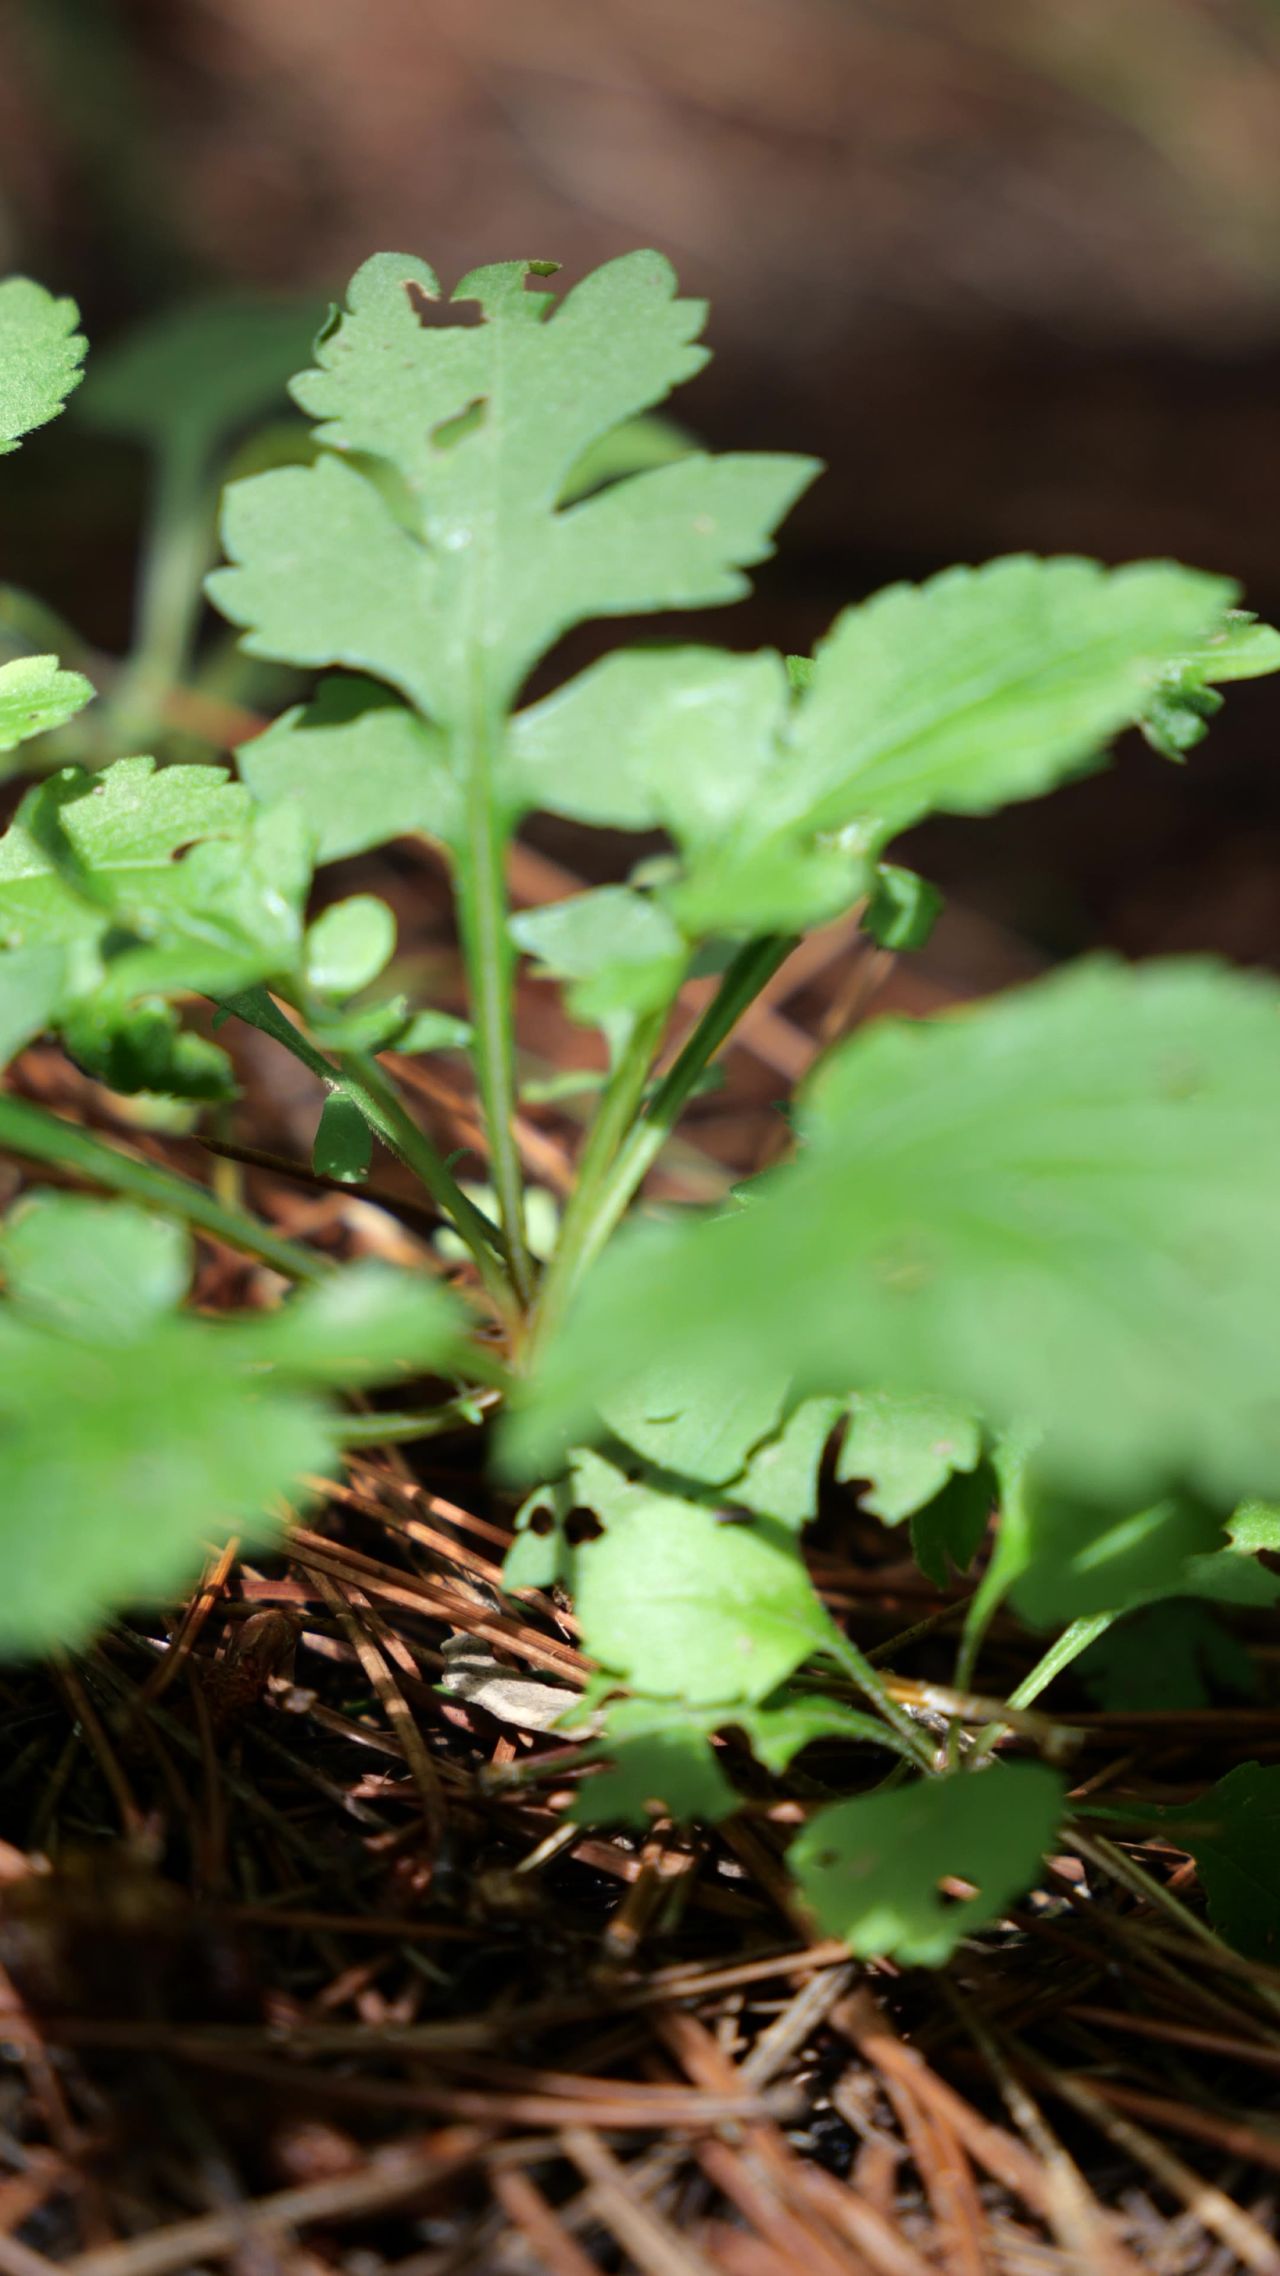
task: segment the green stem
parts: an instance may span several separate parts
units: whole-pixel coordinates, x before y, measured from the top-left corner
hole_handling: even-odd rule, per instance
[[[574,1186],[564,1214],[556,1247],[542,1280],[535,1313],[536,1333],[541,1337],[557,1321],[593,1247],[599,1199],[607,1177],[639,1107],[652,1061],[661,1039],[669,1006],[637,1019],[602,1094],[576,1168]]]
[[[473,1061],[490,1150],[491,1179],[496,1194],[514,1288],[521,1304],[528,1308],[534,1295],[534,1274],[526,1237],[523,1178],[515,1136],[516,1084],[513,999],[514,951],[509,932],[505,865],[508,831],[494,781],[494,746],[500,731],[491,715],[478,658],[475,689],[466,726],[460,731],[459,774],[465,785],[465,851],[457,866],[459,929],[468,976],[473,1027]]]
[[[264,987],[255,987],[224,999],[224,1007],[287,1049],[331,1091],[341,1091],[351,1098],[374,1131],[418,1179],[470,1248],[486,1289],[505,1315],[510,1312],[510,1290],[500,1264],[506,1255],[500,1233],[460,1188],[450,1169],[405,1108],[392,1082],[371,1055],[351,1051],[333,1062],[280,1010]]]
[[[339,1055],[340,1083],[379,1136],[415,1174],[436,1203],[448,1215],[472,1253],[486,1289],[505,1312],[509,1312],[511,1293],[503,1267],[507,1253],[499,1231],[461,1189],[449,1168],[404,1106],[393,1083],[371,1054],[352,1052]]]
[[[289,1279],[314,1283],[326,1279],[333,1268],[323,1256],[277,1235],[254,1218],[218,1202],[206,1189],[174,1172],[125,1154],[77,1125],[70,1124],[21,1099],[0,1095],[0,1149],[69,1171],[86,1182],[171,1214],[225,1242],[228,1246],[262,1260]]]
[[[796,945],[793,936],[770,935],[746,944],[726,970],[716,995],[699,1020],[672,1065],[596,1185],[589,1210],[584,1206],[569,1259],[555,1270],[554,1307],[539,1307],[536,1336],[541,1341],[560,1317],[577,1284],[615,1228],[633,1196],[669,1138],[703,1072],[748,1007]]]
[[[1108,1612],[1077,1619],[1052,1643],[1033,1668],[1009,1696],[1008,1706],[1016,1711],[1026,1708],[1047,1689],[1051,1682],[1109,1629],[1119,1614]],[[997,1722],[989,1725],[978,1735],[966,1758],[970,1766],[975,1766],[992,1753],[1009,1726]]]
[[[1109,1628],[1119,1616],[1113,1611],[1077,1619],[1053,1642],[1037,1664],[1009,1696],[1008,1705],[1018,1709],[1028,1706],[1047,1688],[1049,1684]]]
[[[837,1660],[855,1687],[874,1704],[883,1720],[888,1723],[909,1750],[913,1762],[927,1772],[933,1772],[935,1749],[905,1709],[893,1698],[877,1670],[859,1649],[843,1632],[836,1630],[825,1647]]]
[[[202,581],[211,556],[213,535],[208,486],[201,458],[181,446],[163,452],[156,473],[143,551],[131,655],[113,690],[108,715],[111,746],[118,749],[149,740],[162,720],[166,696],[186,675],[201,604]]]
[[[339,1439],[345,1447],[377,1446],[414,1442],[481,1424],[494,1403],[493,1395],[470,1392],[421,1413],[371,1412],[344,1416],[339,1427]]]

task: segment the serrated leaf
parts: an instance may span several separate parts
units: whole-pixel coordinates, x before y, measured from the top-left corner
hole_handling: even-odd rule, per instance
[[[0,665],[0,753],[8,753],[27,740],[64,725],[92,700],[96,690],[82,674],[61,669],[55,655],[22,656]]]
[[[28,945],[39,939],[77,939],[120,905],[170,891],[182,868],[176,858],[182,848],[217,835],[240,836],[249,818],[249,796],[217,766],[178,767],[157,771],[152,758],[126,758],[94,776],[81,768],[67,767],[29,793],[0,842],[0,935],[8,946]]]
[[[1163,756],[1179,762],[1206,734],[1209,720],[1221,709],[1223,700],[1215,691],[1215,684],[1262,676],[1280,669],[1280,633],[1243,610],[1230,610],[1221,626],[1164,668],[1159,674],[1139,722],[1147,739]]]
[[[1136,563],[1108,572],[1089,560],[1009,556],[976,569],[948,569],[920,586],[894,585],[844,613],[817,651],[796,729],[805,760],[789,802],[792,813],[801,799],[811,828],[842,828],[862,816],[879,844],[930,812],[980,813],[1042,791],[1091,760],[1107,741],[1136,718],[1159,671],[1220,624],[1237,591],[1230,581],[1168,563]]]
[[[1236,1950],[1253,1959],[1272,1961],[1280,1944],[1280,1767],[1252,1763],[1238,1765],[1197,1801],[1159,1811],[1160,1824],[1194,1858],[1212,1924]]]
[[[208,1546],[237,1531],[262,1540],[278,1527],[304,1476],[326,1472],[336,1462],[336,1421],[313,1394],[313,1386],[379,1381],[452,1358],[458,1349],[458,1314],[442,1290],[385,1267],[354,1267],[272,1317],[209,1322],[171,1310],[190,1265],[186,1240],[130,1208],[58,1196],[22,1210],[4,1232],[4,1268],[11,1292],[0,1304],[0,1457],[5,1483],[0,1531],[7,1580],[0,1608],[0,1652],[12,1655],[75,1642],[108,1612],[140,1595],[154,1601],[194,1575]]]
[[[321,305],[265,296],[212,296],[167,310],[130,331],[121,341],[96,355],[76,413],[104,432],[122,435],[196,462],[206,459],[216,446],[285,396],[286,383],[308,351],[324,310]]]
[[[54,418],[79,380],[87,343],[76,331],[79,313],[73,300],[53,297],[45,288],[21,276],[0,281],[0,454],[13,450],[23,435]]]
[[[822,1933],[840,1938],[860,1958],[893,1958],[902,1966],[941,1967],[963,1939],[997,1920],[1034,1881],[1044,1854],[1054,1840],[1066,1796],[1062,1779],[1040,1763],[1015,1762],[980,1772],[953,1773],[819,1809],[787,1852],[787,1862]],[[972,1883],[976,1894],[944,1896],[940,1884],[950,1877]]]
[[[741,570],[767,555],[771,528],[815,470],[812,461],[777,456],[691,457],[632,476],[565,510],[556,510],[566,479],[589,445],[663,396],[705,359],[689,342],[702,324],[702,304],[676,300],[671,268],[657,254],[633,254],[593,272],[549,315],[552,296],[523,289],[529,264],[505,263],[464,278],[453,299],[481,303],[481,324],[423,325],[418,305],[440,293],[429,267],[407,256],[377,255],[353,279],[346,311],[316,346],[318,367],[293,384],[329,450],[384,459],[399,477],[401,516],[356,467],[326,453],[314,467],[281,469],[231,487],[223,532],[232,567],[216,572],[208,589],[254,652],[302,664],[344,664],[388,681],[437,722],[457,729],[474,718],[476,653],[483,650],[487,704],[503,709],[540,653],[583,617],[729,601],[747,588]]]
[[[449,771],[446,745],[439,732],[374,681],[341,674],[324,681],[311,705],[294,707],[237,751],[240,774],[254,796],[264,807],[291,800],[300,807],[322,864],[373,848],[397,836],[420,834],[454,844],[462,821],[457,786]]]
[[[351,1098],[341,1093],[333,1093],[326,1100],[321,1112],[312,1149],[312,1165],[317,1175],[358,1184],[367,1176],[372,1154],[372,1134],[363,1114]]]
[[[573,1564],[574,1597],[586,1648],[610,1673],[642,1692],[684,1699],[694,1705],[763,1699],[834,1634],[789,1534],[770,1521],[723,1522],[709,1509],[628,1481],[600,1458],[587,1456],[575,1467],[574,1492],[591,1507],[603,1504],[605,1532],[576,1551]]]
[[[223,1097],[234,1088],[224,1056],[200,1038],[182,1035],[161,997],[198,991],[223,995],[298,968],[301,950],[301,907],[310,873],[298,817],[289,809],[255,816],[246,792],[217,767],[173,767],[157,773],[152,759],[123,759],[95,776],[69,767],[30,791],[0,843],[0,947],[25,954],[58,949],[64,957],[63,983],[55,1010],[81,1063],[118,1088],[164,1089],[192,1096]]]
[[[312,465],[279,469],[228,485],[223,497],[222,541],[233,567],[215,570],[206,582],[210,598],[232,622],[245,627],[240,646],[249,654],[310,666],[340,665],[385,680],[426,713],[440,710],[424,627],[438,604],[432,560],[368,479],[345,463],[325,454]]]
[[[580,1437],[587,1414],[658,1357],[674,1370],[714,1345],[726,1365],[790,1368],[799,1391],[837,1388],[852,1376],[957,1400],[1000,1422],[1027,1417],[1045,1432],[1040,1461],[1057,1487],[1135,1510],[1178,1485],[1223,1508],[1280,1482],[1280,1413],[1271,1354],[1272,1295],[1280,1275],[1280,1198],[1273,1175],[1274,1132],[1280,1125],[1280,991],[1271,980],[1192,961],[1127,969],[1099,959],[937,1024],[879,1023],[830,1058],[807,1104],[803,1156],[764,1182],[758,1206],[717,1221],[640,1228],[600,1262],[546,1365],[540,1392],[543,1469],[556,1427]]]

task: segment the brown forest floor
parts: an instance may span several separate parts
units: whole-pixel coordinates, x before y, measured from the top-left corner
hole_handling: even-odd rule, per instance
[[[53,2261],[84,2276],[146,2276],[226,2266],[237,2276],[585,2276],[593,2268],[663,2276],[808,2276],[1160,2271],[1165,2276],[1280,2270],[1280,1975],[1199,1940],[1193,1867],[1172,1848],[1134,1841],[1050,1861],[1040,1889],[939,1977],[852,1964],[793,1915],[779,1856],[825,1766],[816,1749],[782,1789],[742,1760],[747,1808],[715,1833],[584,1834],[563,1819],[573,1777],[522,1788],[510,1772],[565,1743],[525,1724],[532,1678],[573,1690],[584,1668],[562,1603],[499,1594],[511,1514],[462,1438],[356,1459],[277,1552],[240,1559],[228,1544],[186,1606],[123,1621],[76,1660],[5,1675],[0,1695],[7,1745],[0,1774],[0,2276],[41,2276]],[[783,1130],[773,1104],[825,1038],[886,1003],[911,1011],[1023,974],[1027,955],[986,926],[951,915],[909,978],[838,927],[805,947],[752,1020],[667,1172],[667,1190],[693,1197],[769,1157]],[[1242,1759],[1280,1759],[1277,1645],[1245,1621],[1260,1666],[1259,1704],[1183,1716],[1062,1711],[1080,1731],[1076,1789],[1181,1802]],[[339,1254],[370,1249],[440,1263],[396,1209],[149,1134],[55,1055],[33,1052],[17,1076],[28,1092],[198,1174],[234,1178],[281,1227]],[[948,1680],[947,1604],[906,1561],[903,1543],[834,1491],[811,1538],[814,1573],[831,1605],[904,1676]],[[405,852],[377,880],[411,920],[420,976],[442,1002],[456,983],[444,896],[430,866]],[[236,1139],[305,1165],[313,1101],[253,1055]],[[497,1713],[437,1688],[452,1638],[473,1637],[512,1678]],[[409,1067],[415,1100],[442,1144],[475,1145],[470,1102],[432,1067]],[[574,1135],[564,1111],[530,1108],[523,1137],[528,1169],[553,1191],[565,1183]],[[558,1023],[549,991],[528,985],[521,1020],[531,1062],[580,1062],[590,1040]],[[210,1309],[268,1297],[261,1269],[204,1247],[197,1298]],[[1012,1623],[995,1628],[983,1683],[1011,1688],[1036,1648]],[[564,873],[524,851],[516,886],[530,900],[565,888]],[[1188,1905],[1165,1912],[1125,1880],[1128,1859]],[[397,1198],[395,1165],[380,1163],[373,1184]]]

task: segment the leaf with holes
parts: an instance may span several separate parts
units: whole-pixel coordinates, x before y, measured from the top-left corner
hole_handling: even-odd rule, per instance
[[[215,573],[209,590],[254,652],[301,664],[345,664],[389,682],[426,714],[452,730],[474,728],[476,655],[484,653],[490,710],[507,706],[533,663],[569,626],[587,617],[732,600],[746,589],[742,570],[768,553],[771,527],[814,473],[813,461],[779,456],[688,456],[628,477],[562,512],[556,501],[587,446],[663,397],[706,360],[693,341],[703,322],[703,304],[676,299],[672,271],[658,254],[639,253],[605,264],[554,305],[551,293],[525,289],[538,264],[506,263],[470,273],[451,298],[479,308],[481,322],[423,323],[422,312],[439,306],[440,286],[428,265],[410,256],[376,255],[353,279],[346,308],[316,346],[317,366],[293,383],[327,450],[314,467],[280,469],[231,487],[223,530],[231,567]],[[397,511],[351,459],[384,460],[399,482]]]
[[[1065,1788],[1062,1779],[1040,1763],[1018,1762],[982,1771],[949,1774],[817,1810],[786,1854],[801,1894],[822,1933],[840,1938],[860,1958],[892,1958],[903,1966],[939,1967],[965,1938],[994,1922],[1032,1885],[1064,1812]],[[951,1891],[944,1885],[955,1880],[970,1884],[967,1892]]]

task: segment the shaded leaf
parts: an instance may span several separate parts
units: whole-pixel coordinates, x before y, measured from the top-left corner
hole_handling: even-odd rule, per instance
[[[1221,1691],[1248,1698],[1256,1692],[1257,1680],[1250,1654],[1207,1605],[1182,1597],[1141,1609],[1105,1632],[1080,1658],[1075,1667],[1081,1684],[1099,1706],[1111,1712],[1196,1711],[1207,1708]]]
[[[1055,1838],[1065,1799],[1064,1781],[1040,1763],[1016,1762],[982,1772],[953,1773],[819,1809],[788,1851],[788,1863],[822,1933],[840,1938],[860,1957],[892,1957],[904,1966],[941,1967],[964,1938],[997,1920],[1034,1881],[1044,1854]],[[951,1876],[974,1884],[974,1895],[944,1895],[939,1884]]]
[[[1273,1961],[1280,1944],[1280,1767],[1253,1763],[1239,1764],[1197,1801],[1159,1811],[1159,1824],[1194,1858],[1212,1926],[1239,1952],[1258,1960]]]
[[[682,1704],[644,1699],[612,1700],[606,1709],[606,1736],[585,1751],[588,1759],[603,1759],[609,1764],[577,1789],[567,1815],[581,1826],[623,1822],[646,1827],[655,1816],[714,1824],[738,1808],[739,1799],[720,1766],[707,1729],[691,1719]]]
[[[879,863],[862,925],[881,948],[898,952],[921,950],[927,943],[942,907],[942,897],[937,888],[911,870],[892,863]]]
[[[324,312],[321,304],[261,295],[212,296],[165,310],[129,331],[121,341],[97,353],[76,413],[98,428],[198,461],[284,396],[287,381],[306,355]]]

